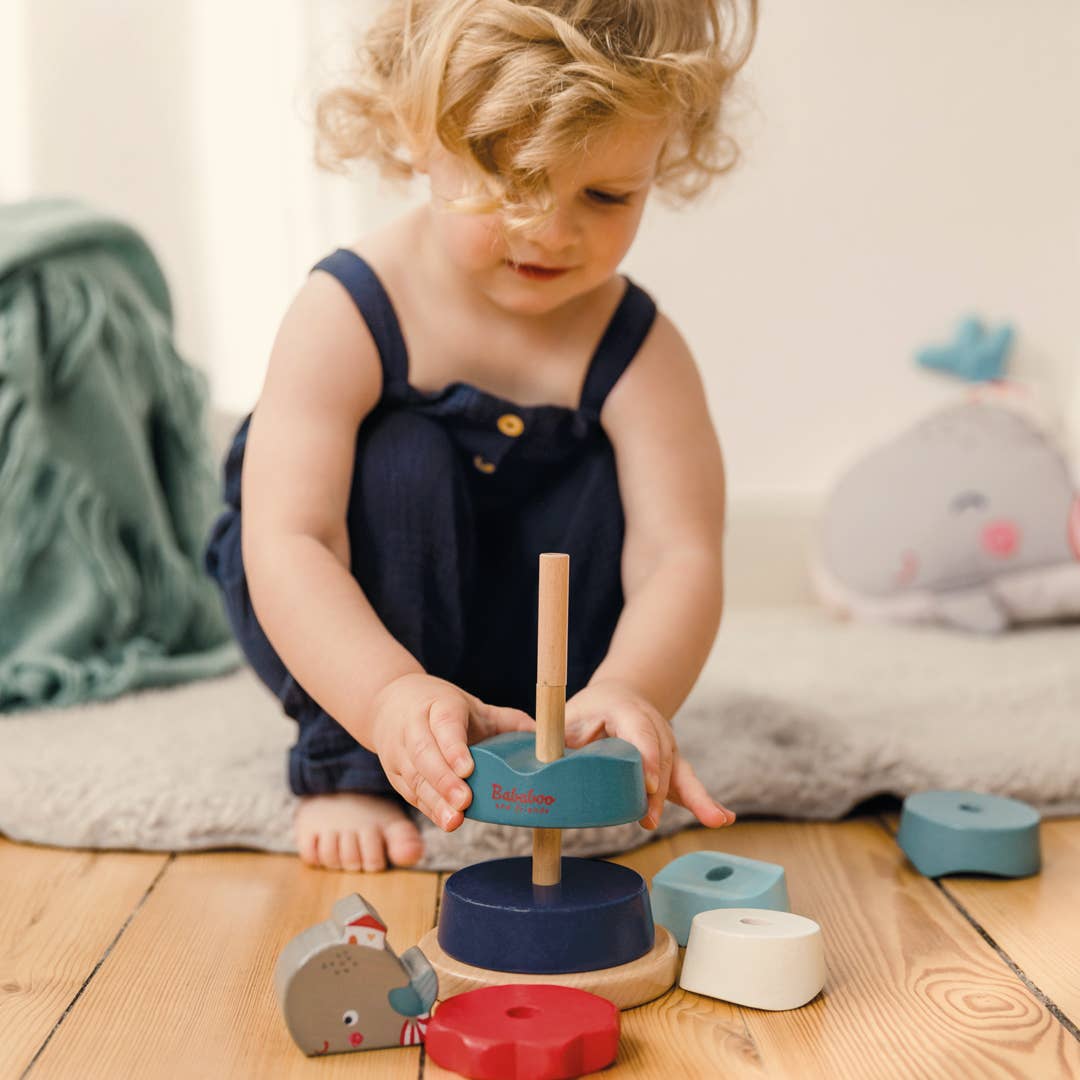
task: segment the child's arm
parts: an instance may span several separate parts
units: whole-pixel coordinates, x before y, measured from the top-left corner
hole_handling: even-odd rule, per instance
[[[707,825],[729,824],[731,814],[709,797],[689,766],[679,755],[669,721],[688,694],[707,659],[719,626],[722,607],[722,548],[725,492],[722,456],[697,369],[688,348],[670,321],[660,315],[639,353],[608,396],[601,419],[614,447],[626,525],[622,563],[625,604],[607,655],[584,690],[567,704],[567,724],[575,745],[604,733],[626,737],[642,750],[650,799],[644,824],[655,827],[667,796],[686,805]]]
[[[470,794],[460,779],[473,769],[465,744],[501,730],[530,728],[532,721],[522,712],[488,706],[447,682],[426,675],[419,663],[385,628],[350,571],[350,545],[346,519],[358,428],[381,394],[381,371],[376,347],[368,329],[340,284],[326,274],[314,273],[304,285],[284,319],[273,348],[265,384],[251,421],[242,476],[243,556],[252,603],[262,628],[292,675],[361,744],[377,752],[395,790],[444,828],[457,828]]]

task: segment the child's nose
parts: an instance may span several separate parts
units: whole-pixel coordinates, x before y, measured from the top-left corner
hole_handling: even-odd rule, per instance
[[[529,238],[539,246],[550,252],[560,252],[572,248],[579,239],[580,231],[576,216],[568,207],[557,207],[547,218],[536,226],[535,230],[530,232]]]

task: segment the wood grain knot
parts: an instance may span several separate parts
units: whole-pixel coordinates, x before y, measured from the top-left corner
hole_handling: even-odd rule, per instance
[[[916,982],[915,992],[923,996],[943,1013],[950,1021],[971,1031],[992,1030],[999,1032],[1006,1030],[1015,1032],[1027,1027],[1038,1028],[1043,1026],[1046,1018],[1038,1003],[1021,986],[1006,983],[988,984],[983,980],[978,986],[973,979],[961,982],[955,976],[938,972],[926,974]]]

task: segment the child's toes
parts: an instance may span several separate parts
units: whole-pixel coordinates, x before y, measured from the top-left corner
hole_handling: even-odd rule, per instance
[[[419,831],[412,821],[404,819],[388,824],[384,830],[387,853],[392,864],[404,867],[414,865],[423,855],[423,846]]]
[[[326,868],[337,870],[341,869],[341,865],[338,842],[340,837],[336,830],[319,832],[317,844],[318,864]]]
[[[357,872],[365,869],[361,839],[355,829],[344,829],[339,835],[338,849],[342,869],[349,872]]]
[[[386,857],[383,831],[378,824],[373,823],[364,826],[358,831],[360,847],[362,854],[362,869],[366,872],[378,872],[386,869]]]
[[[305,865],[315,867],[319,866],[318,847],[318,833],[314,831],[298,829],[296,834],[298,854]]]

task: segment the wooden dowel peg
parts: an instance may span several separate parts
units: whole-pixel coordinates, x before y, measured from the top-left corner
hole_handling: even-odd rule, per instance
[[[536,712],[536,758],[548,763],[562,757],[564,748],[569,580],[569,555],[546,553],[540,555],[539,568]],[[561,881],[561,830],[535,828],[533,839],[533,882],[537,885],[555,885]]]
[[[546,553],[539,556],[538,624],[537,651],[537,685],[566,686],[569,582],[569,555]]]

